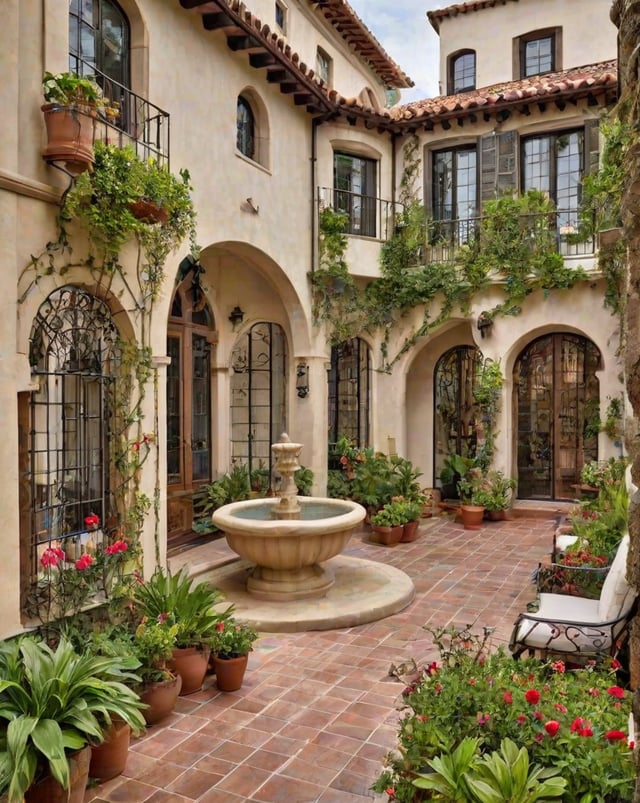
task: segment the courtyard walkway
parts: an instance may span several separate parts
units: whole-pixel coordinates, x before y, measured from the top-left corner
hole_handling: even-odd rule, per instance
[[[345,553],[391,564],[407,573],[415,584],[416,596],[404,611],[374,623],[336,630],[264,635],[255,644],[242,690],[232,693],[218,693],[214,678],[208,678],[202,691],[179,699],[175,714],[132,742],[125,774],[87,792],[84,803],[242,803],[346,803],[376,799],[369,788],[379,773],[386,753],[395,746],[399,698],[403,684],[389,674],[390,666],[415,658],[418,664],[436,657],[427,627],[475,624],[474,633],[486,626],[495,627],[493,644],[507,643],[514,619],[536,595],[530,576],[540,560],[550,552],[555,519],[553,510],[546,516],[485,523],[480,531],[466,531],[449,516],[422,520],[418,541],[390,548],[368,544],[366,531],[354,534]]]

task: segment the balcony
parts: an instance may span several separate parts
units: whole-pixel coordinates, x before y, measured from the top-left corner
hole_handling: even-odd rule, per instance
[[[123,85],[112,80],[89,63],[74,57],[71,61],[71,70],[86,77],[93,77],[102,90],[103,97],[112,104],[117,102],[120,114],[114,115],[112,110],[101,112],[95,127],[95,141],[100,141],[120,147],[131,145],[142,160],[153,159],[159,166],[169,168],[170,127],[170,115]]]
[[[554,242],[559,253],[565,258],[580,257],[592,257],[595,252],[595,241],[593,237],[580,238],[580,224],[576,211],[557,210],[551,213],[521,215],[518,221],[519,236],[529,238],[533,247],[536,242],[545,247]],[[479,242],[482,248],[482,223],[485,218],[479,216],[462,219],[440,220],[429,220],[427,230],[427,242],[424,253],[423,264],[449,262],[454,261],[456,252],[461,246],[470,246]]]
[[[346,234],[369,238],[381,241],[386,241],[392,236],[394,228],[394,211],[398,209],[400,205],[377,197],[351,191],[324,187],[318,187],[317,203],[319,211],[327,207],[331,207],[336,211],[346,214],[349,220]]]

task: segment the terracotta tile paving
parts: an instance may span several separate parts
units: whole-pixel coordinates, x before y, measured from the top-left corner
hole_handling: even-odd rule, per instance
[[[369,788],[380,771],[385,754],[395,746],[398,699],[403,686],[389,674],[390,666],[415,658],[420,664],[437,656],[429,633],[423,628],[451,624],[495,627],[493,644],[507,643],[515,617],[536,594],[530,578],[539,561],[550,552],[555,519],[551,510],[549,516],[485,524],[479,532],[466,531],[449,517],[423,520],[418,541],[389,548],[368,544],[364,533],[354,534],[346,553],[392,564],[412,577],[417,596],[406,610],[374,623],[329,631],[263,635],[256,644],[242,690],[231,693],[218,693],[214,678],[208,678],[202,691],[180,699],[173,715],[132,742],[127,768],[122,776],[87,791],[84,803],[347,803],[376,798]]]

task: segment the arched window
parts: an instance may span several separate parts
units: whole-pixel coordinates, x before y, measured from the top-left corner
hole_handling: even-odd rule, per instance
[[[31,330],[29,356],[32,374],[37,380],[37,390],[20,395],[20,466],[21,552],[23,604],[38,575],[39,559],[46,547],[59,547],[72,559],[97,546],[102,539],[102,530],[88,533],[84,519],[92,513],[98,516],[102,527],[118,529],[117,479],[113,473],[114,447],[127,428],[117,417],[119,413],[117,375],[121,360],[118,332],[105,302],[76,287],[66,286],[53,291],[39,309]]]
[[[251,159],[255,159],[255,117],[249,101],[241,95],[237,101],[237,148],[242,154]]]
[[[246,465],[253,485],[258,490],[266,490],[269,486],[272,457],[271,445],[280,441],[280,436],[287,428],[286,402],[287,346],[284,331],[277,323],[260,322],[253,325],[250,330],[239,338],[233,350],[231,360],[231,418],[232,462]]]
[[[449,58],[449,65],[448,88],[449,94],[454,94],[473,90],[476,86],[476,53],[472,50],[466,50],[452,54]]]
[[[477,408],[473,394],[478,368],[482,360],[482,353],[475,346],[458,346],[444,353],[436,363],[434,381],[434,476],[438,477],[447,457],[455,453],[469,458],[475,455],[478,433]]]
[[[110,86],[110,81],[127,88],[130,86],[130,31],[128,19],[117,3],[112,0],[71,0],[69,14],[69,46],[70,70],[81,75],[96,75],[96,70],[105,95],[112,100],[120,100],[120,94],[115,87]],[[105,82],[100,73],[109,80]]]
[[[370,442],[370,406],[371,356],[368,344],[360,338],[353,338],[332,348],[328,387],[329,397],[328,401],[329,417],[328,428],[330,449],[340,436],[347,436],[357,447],[367,447]]]

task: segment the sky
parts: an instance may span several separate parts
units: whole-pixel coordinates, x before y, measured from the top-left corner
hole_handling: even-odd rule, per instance
[[[415,83],[414,88],[402,90],[402,104],[427,97],[434,97],[440,95],[438,83],[439,38],[426,17],[427,10],[448,7],[452,2],[444,0],[348,0],[353,9],[382,45],[388,54]]]

